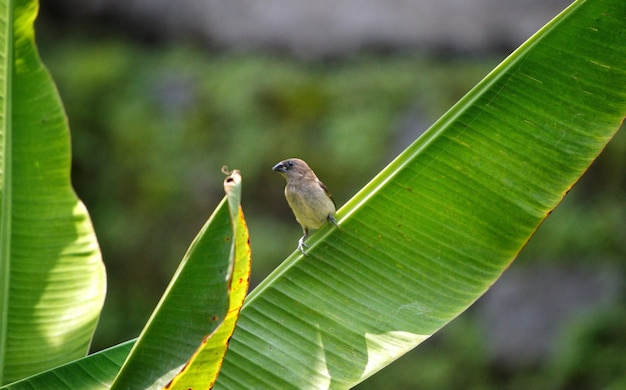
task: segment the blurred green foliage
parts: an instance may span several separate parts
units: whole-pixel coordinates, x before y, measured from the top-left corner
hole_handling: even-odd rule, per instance
[[[199,47],[174,45],[147,45],[112,37],[40,35],[41,54],[59,88],[72,129],[74,186],[91,213],[108,271],[108,297],[92,347],[97,350],[136,336],[153,309],[190,242],[223,195],[221,165],[240,169],[244,178],[243,204],[250,230],[253,256],[253,287],[295,248],[300,231],[283,197],[283,180],[270,169],[275,162],[294,155],[307,160],[333,193],[340,206],[490,70],[498,62],[493,58],[428,58],[415,53],[364,53],[350,58],[308,62],[271,54],[216,53]],[[485,350],[482,331],[471,310],[415,351],[358,387],[379,389],[544,388],[599,388],[624,380],[625,357],[626,341],[617,324],[624,324],[624,307],[616,307],[610,321],[593,321],[574,332],[563,348],[570,352],[544,367],[531,367],[519,373],[498,373]],[[560,208],[545,222],[514,266],[519,267],[538,262],[611,262],[624,272],[626,253],[626,135],[622,130]]]

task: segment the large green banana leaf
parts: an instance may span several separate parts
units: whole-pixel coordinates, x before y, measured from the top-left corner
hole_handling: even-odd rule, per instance
[[[270,388],[290,389],[317,388],[348,388],[357,384],[423,341],[466,309],[491,286],[512,261],[543,220],[570,189],[618,129],[626,111],[626,4],[621,0],[579,0],[511,55],[339,211],[339,229],[327,225],[309,240],[309,258],[294,254],[250,294],[244,306],[215,389]]]
[[[393,361],[460,314],[487,290],[508,266],[539,225],[557,204],[616,132],[626,112],[626,7],[621,0],[578,0],[510,56],[338,212],[340,228],[326,226],[309,238],[308,258],[295,253],[247,297],[215,387],[221,389],[264,388],[350,388]],[[106,377],[89,357],[79,362],[23,381],[9,388],[32,388],[50,377],[70,388],[83,383],[95,372]],[[106,369],[111,382],[125,357],[123,345],[93,357],[111,359]]]
[[[234,331],[238,317],[248,290],[250,274],[250,254],[249,237],[240,203],[241,179],[237,170],[226,179],[227,194],[233,193],[236,188],[238,192],[237,197],[229,196],[231,216],[235,238],[235,243],[233,255],[233,268],[229,291],[229,306],[224,321],[216,331],[209,337],[205,338],[186,366],[168,385],[167,390],[181,390],[211,388],[215,382],[228,347],[229,341]],[[230,192],[228,186],[232,187]]]
[[[85,207],[77,198],[70,184],[70,144],[67,122],[57,91],[48,73],[39,60],[34,41],[33,23],[37,6],[36,1],[0,1],[0,383],[7,383],[86,355],[104,299],[105,289],[105,274],[98,245]]]

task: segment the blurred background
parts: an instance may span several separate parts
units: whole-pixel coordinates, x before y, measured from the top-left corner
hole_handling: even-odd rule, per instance
[[[569,0],[266,0],[44,0],[36,27],[41,56],[58,85],[72,129],[73,184],[91,213],[108,271],[108,295],[93,345],[94,352],[137,336],[159,299],[191,240],[223,196],[221,165],[241,169],[244,179],[243,204],[251,234],[254,287],[294,249],[301,232],[282,195],[284,182],[270,167],[286,157],[302,157],[317,171],[340,206],[522,42],[569,4]],[[360,385],[357,389],[585,389],[626,388],[626,299],[624,287],[626,264],[626,133],[620,132],[556,211],[551,215],[505,275],[477,304],[415,350]]]

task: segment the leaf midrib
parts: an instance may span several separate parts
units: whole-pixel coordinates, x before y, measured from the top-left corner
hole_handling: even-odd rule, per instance
[[[0,114],[0,138],[2,139],[0,161],[1,204],[0,215],[0,338],[0,384],[4,383],[4,373],[8,319],[10,280],[11,228],[12,212],[12,158],[11,147],[12,143],[11,106],[13,63],[13,0],[4,3],[3,16],[4,21],[3,25],[5,30],[2,34],[6,39],[0,44],[3,50],[0,50],[0,55],[4,60],[0,83],[0,99],[2,103]]]

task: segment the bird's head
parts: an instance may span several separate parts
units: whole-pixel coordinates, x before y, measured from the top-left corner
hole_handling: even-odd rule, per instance
[[[310,172],[312,172],[308,165],[303,160],[295,158],[291,158],[282,161],[276,164],[271,170],[278,172],[286,178],[288,179],[306,175]]]

